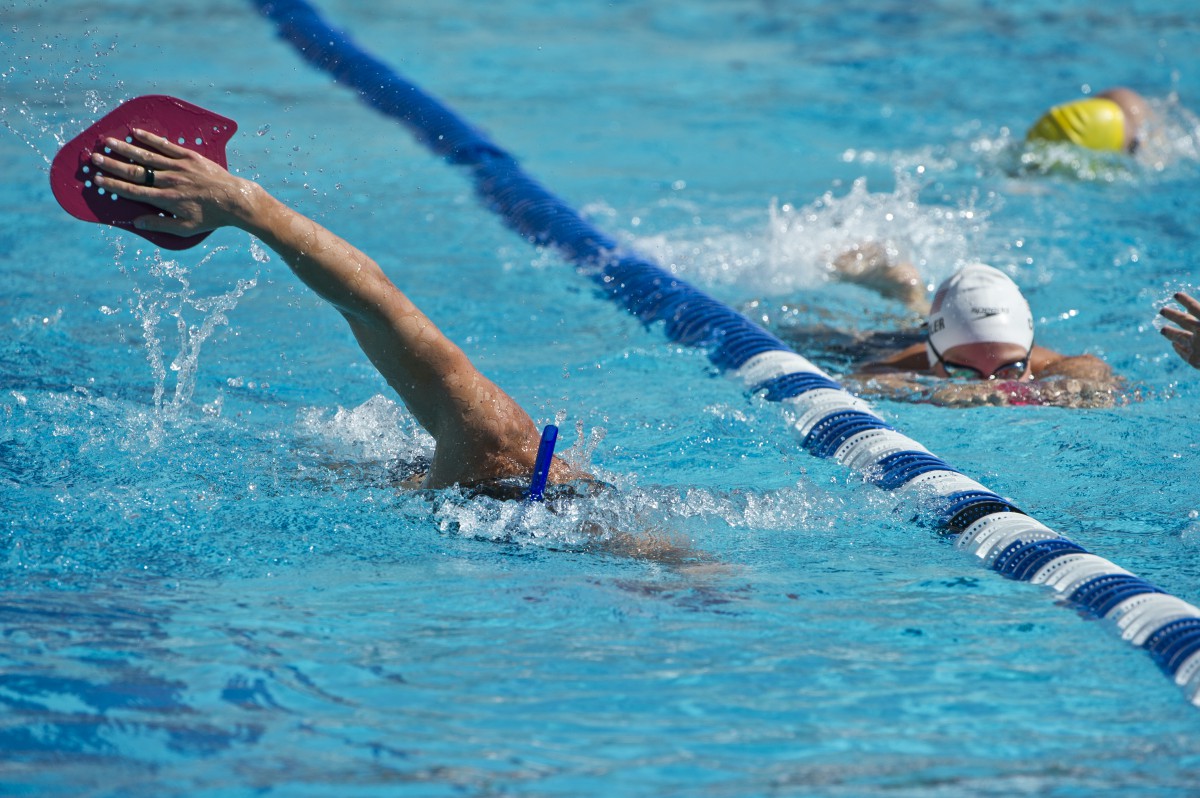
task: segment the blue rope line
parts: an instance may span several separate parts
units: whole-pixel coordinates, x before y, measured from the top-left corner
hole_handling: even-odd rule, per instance
[[[1113,620],[1124,638],[1147,650],[1162,670],[1186,690],[1189,700],[1200,707],[1200,610],[1097,556],[1026,515],[1007,500],[978,484],[902,435],[774,335],[639,254],[627,251],[523,171],[516,159],[437,100],[358,47],[347,34],[332,27],[304,0],[250,0],[307,62],[358,93],[365,103],[404,124],[417,140],[450,163],[469,169],[479,198],[521,236],[537,246],[552,246],[594,280],[605,294],[647,325],[661,321],[668,340],[706,350],[715,367],[742,377],[750,391],[792,409],[804,447],[816,457],[833,458],[865,474],[873,483],[889,491],[922,486],[936,494],[928,503],[935,526],[959,535],[956,545],[980,557],[988,567],[1009,578],[1051,586],[1088,614]]]

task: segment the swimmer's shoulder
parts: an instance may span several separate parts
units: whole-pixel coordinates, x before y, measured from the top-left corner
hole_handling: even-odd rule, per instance
[[[1100,358],[1089,354],[1069,356],[1035,345],[1031,358],[1031,369],[1036,379],[1058,376],[1100,382],[1108,382],[1114,379],[1112,368]]]

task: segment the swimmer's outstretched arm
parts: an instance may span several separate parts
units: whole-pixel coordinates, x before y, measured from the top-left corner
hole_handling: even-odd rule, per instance
[[[247,231],[278,253],[305,284],[337,308],[347,320],[360,346],[423,427],[435,438],[438,447],[425,486],[434,488],[532,472],[539,436],[531,417],[505,392],[479,372],[462,352],[387,277],[372,259],[328,230],[278,201],[257,184],[235,176],[201,155],[154,134],[135,129],[136,144],[109,138],[104,144],[133,164],[95,154],[92,161],[104,172],[96,180],[118,194],[154,205],[176,218],[148,215],[135,220],[139,228],[187,236],[229,225]],[[146,166],[154,170],[154,186],[145,186]]]

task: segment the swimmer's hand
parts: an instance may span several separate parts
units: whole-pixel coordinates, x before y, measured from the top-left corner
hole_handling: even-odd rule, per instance
[[[98,152],[92,154],[92,163],[103,172],[95,177],[98,184],[121,196],[149,204],[171,215],[148,214],[133,221],[138,229],[168,233],[185,237],[229,226],[243,227],[252,216],[264,193],[257,184],[237,177],[203,155],[176,144],[165,138],[139,129],[133,129],[134,143],[115,138],[104,139],[104,146],[131,163]]]
[[[929,308],[925,285],[915,267],[907,261],[894,259],[885,247],[877,242],[864,242],[845,251],[832,261],[832,275],[836,279],[857,284],[875,291],[884,297],[901,301],[912,310],[921,314],[927,313]]]
[[[1114,406],[1120,396],[1118,380],[1112,378],[1100,380],[1081,379],[1065,376],[1050,376],[1027,382],[1007,381],[983,381],[955,382],[919,376],[912,373],[892,373],[888,374],[859,374],[846,379],[847,385],[852,391],[868,397],[957,408],[973,407],[1033,405],[1079,408],[1101,408]]]
[[[1172,307],[1163,307],[1159,312],[1162,317],[1178,325],[1178,327],[1162,327],[1160,333],[1170,341],[1175,351],[1184,362],[1196,369],[1200,369],[1200,346],[1196,346],[1196,335],[1200,330],[1200,301],[1183,292],[1177,292],[1173,298],[1183,306],[1185,312]]]
[[[948,407],[970,407],[991,405],[1006,406],[1029,405],[1075,408],[1105,408],[1115,406],[1118,394],[1117,387],[1113,380],[1091,380],[1061,376],[1044,378],[1026,382],[1008,381],[997,381],[945,384],[934,392],[930,400],[932,404]]]

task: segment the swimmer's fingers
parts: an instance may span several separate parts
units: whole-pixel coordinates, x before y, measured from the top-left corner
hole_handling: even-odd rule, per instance
[[[130,184],[162,189],[188,184],[208,182],[226,173],[224,169],[199,153],[174,143],[163,137],[135,128],[132,137],[136,142],[110,137],[103,140],[103,150],[93,153],[92,162],[107,174]]]
[[[1186,346],[1190,348],[1194,337],[1194,333],[1171,327],[1162,327],[1160,333],[1174,344]]]
[[[1176,292],[1173,297],[1194,317],[1200,317],[1200,301],[1183,292]]]
[[[104,138],[103,144],[105,148],[136,164],[147,166],[157,169],[166,168],[174,161],[194,156],[195,152],[179,145],[163,137],[135,127],[129,140],[112,137]],[[139,143],[134,143],[133,138]]]
[[[196,153],[164,137],[139,128],[135,128],[131,131],[136,139],[155,150],[173,159],[186,158]]]
[[[1195,345],[1196,338],[1194,333],[1170,327],[1165,327],[1160,330],[1161,334],[1171,342],[1173,348],[1180,358],[1194,367],[1200,368],[1200,350]]]
[[[122,197],[141,201],[166,210],[164,188],[160,185],[159,172],[155,171],[155,187],[148,186],[136,181],[136,176],[144,173],[144,168],[136,165],[121,165],[110,158],[94,155],[92,161],[105,173],[96,175],[94,179],[97,184]]]
[[[119,147],[115,141],[109,140],[113,143],[106,143],[106,154],[98,151],[91,154],[91,162],[100,172],[95,178],[97,183],[122,196],[147,202],[162,207],[155,199],[157,194],[175,183],[175,177],[167,167],[168,161],[159,155],[152,155],[121,142]],[[131,160],[122,160],[112,155],[120,155]]]
[[[1170,321],[1189,331],[1194,332],[1200,331],[1200,320],[1194,315],[1190,315],[1174,308],[1170,307],[1164,307],[1158,312],[1161,316]],[[1200,312],[1199,307],[1196,312]]]
[[[124,166],[147,167],[157,169],[164,169],[168,167],[173,159],[166,155],[143,148],[125,140],[111,137],[103,140],[104,150],[100,155],[116,154],[130,163],[126,164],[115,158],[105,158],[111,164],[119,164]]]
[[[145,185],[150,182],[149,171],[153,167],[145,166],[135,163],[129,163],[98,153],[93,153],[91,160],[94,165],[104,173],[103,177],[108,177],[111,188],[117,191],[117,187],[112,185],[112,180],[116,179],[130,185]],[[158,185],[160,172],[156,169],[154,181]]]
[[[139,229],[187,236],[210,231],[227,223],[213,202],[205,197],[205,193],[183,177],[160,180],[156,171],[155,186],[148,186],[104,174],[97,174],[94,179],[97,185],[108,189],[118,196],[143,202],[166,212],[168,216],[149,214],[134,219],[134,226]],[[179,188],[171,188],[172,183]]]

